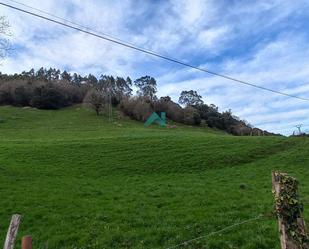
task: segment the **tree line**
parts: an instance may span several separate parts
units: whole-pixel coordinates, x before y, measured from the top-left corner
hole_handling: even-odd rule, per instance
[[[133,119],[144,122],[150,116],[152,112],[165,112],[168,120],[178,123],[196,126],[207,126],[225,131],[235,135],[275,135],[273,134],[253,127],[245,121],[240,119],[232,114],[231,110],[223,112],[219,112],[218,107],[212,104],[210,105],[205,104],[201,97],[196,91],[190,90],[181,92],[178,103],[175,102],[168,96],[157,98],[157,82],[152,76],[144,76],[132,81],[130,77],[116,77],[108,75],[102,75],[98,78],[91,74],[84,76],[53,68],[46,69],[42,67],[38,70],[23,71],[22,73],[10,75],[0,73],[0,105],[29,106],[42,109],[56,109],[80,103],[84,103],[90,106],[95,112],[98,115],[105,112],[109,104],[111,104]],[[133,86],[137,89],[136,95],[133,94]]]

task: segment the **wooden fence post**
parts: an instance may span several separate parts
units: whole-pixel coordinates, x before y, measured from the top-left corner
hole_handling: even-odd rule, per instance
[[[6,239],[4,245],[4,249],[13,249],[19,226],[21,218],[21,216],[17,214],[14,214],[11,219],[10,225],[7,234]]]
[[[32,249],[32,237],[28,235],[26,237],[25,235],[22,239],[22,249]]]
[[[301,216],[302,212],[299,208],[296,212],[298,217],[291,220],[291,217],[289,217],[289,221],[285,220],[283,214],[289,213],[289,210],[282,210],[284,208],[290,208],[288,207],[295,208],[299,204],[299,200],[294,199],[293,197],[298,196],[297,189],[297,183],[294,178],[290,177],[286,174],[277,172],[272,172],[272,182],[273,192],[275,197],[276,207],[276,212],[278,217],[279,233],[280,235],[281,249],[299,249],[308,248],[307,242],[303,242],[303,238],[308,238],[306,234],[304,221]],[[286,188],[285,184],[289,183],[288,178],[292,184],[293,188],[289,189],[293,191],[286,197],[282,193]],[[291,231],[287,228],[288,225],[291,229],[292,225],[295,230]],[[298,235],[297,240],[292,238],[297,233]],[[284,198],[289,198],[288,203]],[[284,206],[280,205],[280,203],[284,203]],[[283,211],[288,211],[284,213]],[[306,244],[304,248],[304,243]]]

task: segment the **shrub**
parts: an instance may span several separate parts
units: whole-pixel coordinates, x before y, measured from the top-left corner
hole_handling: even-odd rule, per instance
[[[87,86],[77,86],[67,82],[63,81],[58,81],[48,82],[36,80],[11,80],[0,82],[0,104],[5,104],[17,106],[31,106],[43,109],[56,109],[74,104],[75,103],[80,103],[82,102],[88,88]]]
[[[184,108],[184,123],[190,125],[200,125],[201,121],[201,118],[199,112],[194,108],[190,106]]]
[[[34,90],[30,105],[41,109],[58,109],[62,107],[70,105],[71,103],[68,97],[65,93],[61,92],[61,89],[56,86],[57,85],[50,83],[48,83],[41,86],[36,87]]]
[[[183,123],[184,121],[184,111],[181,106],[173,102],[169,102],[167,106],[166,114],[168,118],[174,121],[179,123]]]
[[[149,117],[154,110],[151,106],[151,104],[143,98],[141,97],[135,97],[131,98],[127,97],[129,98],[125,98],[121,101],[120,106],[121,110],[127,115],[132,118],[139,121],[146,121],[148,117]]]
[[[178,104],[172,101],[170,97],[168,96],[164,97],[161,97],[160,100],[155,101],[154,104],[154,111],[156,111],[158,113],[162,112],[166,112],[166,116],[167,118],[179,123],[181,123],[183,122],[184,112],[181,106]]]

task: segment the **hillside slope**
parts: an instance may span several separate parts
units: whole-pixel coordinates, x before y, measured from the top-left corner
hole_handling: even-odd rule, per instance
[[[73,107],[56,111],[47,111],[6,107],[0,107],[0,142],[0,220],[5,221],[0,223],[0,245],[3,241],[11,214],[20,213],[24,216],[19,235],[32,234],[36,248],[68,248],[166,248],[192,238],[207,234],[232,224],[263,214],[269,214],[272,209],[272,201],[270,173],[275,168],[292,174],[300,180],[302,198],[308,201],[305,204],[306,218],[309,218],[309,184],[308,180],[309,141],[305,138],[263,137],[234,137],[210,129],[180,126],[174,129],[153,126],[145,129],[142,124],[114,115],[114,122],[109,123],[105,117],[96,117],[92,112],[80,107]],[[194,242],[183,248],[268,248],[279,248],[276,219],[265,218],[212,237]]]

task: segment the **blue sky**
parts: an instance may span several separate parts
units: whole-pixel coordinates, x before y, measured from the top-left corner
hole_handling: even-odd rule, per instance
[[[287,93],[309,98],[309,30],[306,26],[309,21],[309,1],[303,0],[294,1],[286,0],[224,0],[172,0],[168,1],[86,0],[57,1],[53,0],[18,0],[24,3],[111,35],[123,40],[180,60],[246,81]],[[169,95],[176,101],[182,90],[196,90],[202,95],[205,102],[216,104],[221,111],[231,109],[233,113],[257,127],[285,134],[292,134],[295,125],[301,123],[309,130],[309,102],[276,95],[177,65],[74,31],[66,29],[55,24],[19,13],[1,6],[0,14],[6,16],[11,25],[12,36],[11,41],[15,50],[1,63],[0,72],[13,73],[43,66],[66,69],[72,72],[129,76],[135,78],[145,75],[151,75],[157,79],[159,96]],[[7,4],[12,2],[4,0]]]

